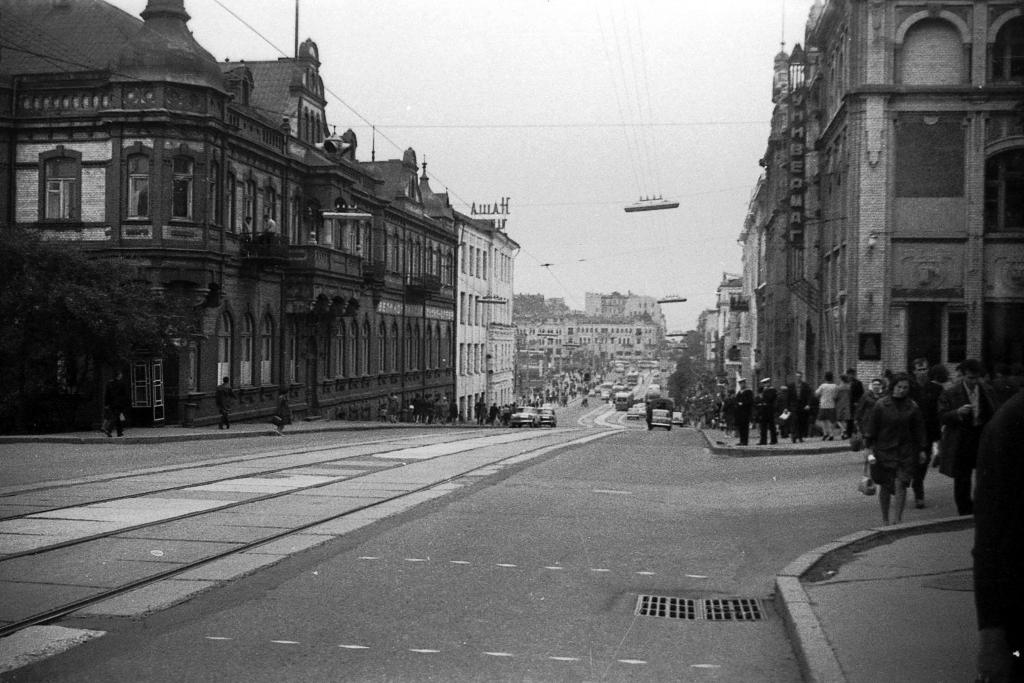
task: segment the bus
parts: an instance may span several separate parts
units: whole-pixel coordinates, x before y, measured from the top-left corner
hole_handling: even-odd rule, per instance
[[[620,391],[615,394],[614,399],[614,406],[616,411],[627,411],[633,403],[633,393],[626,391]]]

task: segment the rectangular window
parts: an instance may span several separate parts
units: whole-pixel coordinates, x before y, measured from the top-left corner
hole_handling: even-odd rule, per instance
[[[44,166],[45,180],[45,200],[44,217],[48,219],[77,219],[77,199],[78,165],[76,160],[69,158],[58,158],[47,161]]]
[[[132,218],[143,218],[149,216],[148,196],[149,192],[149,158],[142,155],[132,155],[128,160],[128,202],[127,217]]]
[[[895,192],[897,197],[961,197],[964,193],[965,133],[960,116],[947,114],[942,116],[934,115],[906,114],[901,116],[896,127]]]
[[[172,218],[192,220],[193,216],[193,162],[185,158],[175,158],[173,164],[172,213]]]

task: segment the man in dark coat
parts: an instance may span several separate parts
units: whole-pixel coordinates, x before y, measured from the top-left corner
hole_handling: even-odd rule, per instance
[[[759,425],[759,445],[767,445],[770,433],[770,444],[778,444],[778,433],[776,425],[776,411],[777,391],[773,388],[771,377],[761,379],[757,402],[760,408],[757,417]]]
[[[809,417],[810,417],[813,392],[809,384],[803,380],[803,374],[799,372],[794,372],[794,382],[789,385],[789,408],[791,413],[792,427],[792,439],[794,443],[803,441],[807,433]]]
[[[939,377],[944,373],[944,366],[938,365],[930,368],[926,358],[918,358],[913,361],[915,382],[911,384],[910,396],[918,405],[924,419],[929,448],[925,463],[918,464],[912,483],[916,508],[925,508],[924,481],[932,456],[932,447],[941,437],[941,427],[938,414],[938,400],[944,389],[943,382],[946,380],[936,381],[932,376]]]
[[[222,382],[215,390],[215,403],[220,415],[219,429],[230,429],[230,411],[237,396],[231,385],[229,377],[224,376]]]
[[[734,417],[739,439],[738,445],[748,445],[750,424],[751,420],[754,402],[754,396],[752,390],[747,388],[745,378],[738,379],[738,386],[735,398],[735,406]]]
[[[108,437],[112,436],[112,429],[116,429],[117,436],[122,438],[126,420],[126,415],[131,405],[130,393],[121,371],[117,371],[115,377],[106,383],[104,394],[104,431]]]
[[[960,365],[960,380],[942,393],[938,401],[938,412],[940,421],[944,428],[940,442],[938,465],[941,473],[954,478],[954,498],[959,515],[969,515],[973,513],[971,482],[976,463],[977,451],[982,430],[998,407],[998,401],[988,385],[982,378],[982,368],[980,362],[969,358]]]
[[[1024,573],[1024,556],[1020,551],[1020,540],[1024,535],[1024,460],[1020,456],[1020,446],[1024,441],[1024,391],[1017,391],[995,414],[983,431],[977,457],[977,482],[975,508],[974,593],[979,632],[978,680],[1005,681],[1024,681],[1024,665],[1020,656],[1013,656],[1024,648],[1024,584],[1020,580]]]

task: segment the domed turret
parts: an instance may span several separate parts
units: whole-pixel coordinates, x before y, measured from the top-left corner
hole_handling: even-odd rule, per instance
[[[220,67],[212,55],[199,45],[186,26],[190,17],[184,9],[184,0],[149,0],[146,9],[141,13],[144,23],[136,35],[130,39],[120,54],[115,69],[113,80],[168,82],[212,88],[221,92],[226,92]]]

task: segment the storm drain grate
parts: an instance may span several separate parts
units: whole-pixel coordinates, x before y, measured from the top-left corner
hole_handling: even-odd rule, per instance
[[[694,599],[663,596],[639,595],[635,612],[636,616],[650,616],[674,619],[717,621],[756,621],[765,619],[765,613],[761,600],[749,598],[730,598]]]

